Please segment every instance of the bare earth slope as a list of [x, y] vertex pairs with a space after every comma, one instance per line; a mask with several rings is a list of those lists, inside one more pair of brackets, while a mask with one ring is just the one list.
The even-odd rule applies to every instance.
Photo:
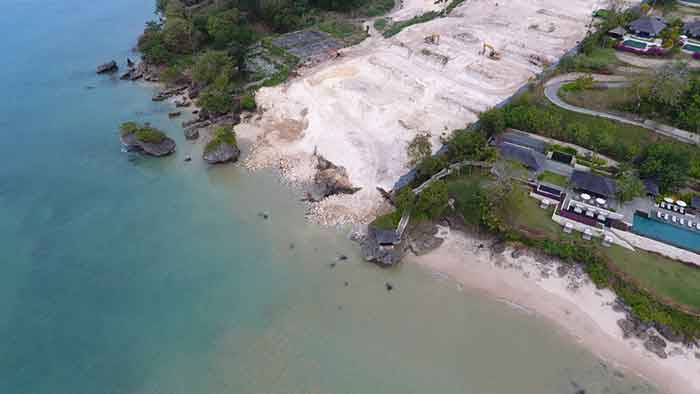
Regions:
[[[352, 196], [335, 196], [317, 204], [312, 210], [316, 220], [323, 223], [364, 222], [370, 220], [381, 206], [377, 186], [389, 189], [407, 169], [406, 146], [419, 131], [432, 134], [434, 150], [439, 147], [439, 137], [476, 120], [477, 114], [503, 101], [542, 69], [529, 60], [532, 55], [551, 61], [561, 56], [585, 36], [592, 12], [601, 1], [597, 0], [468, 0], [446, 17], [410, 27], [390, 39], [384, 39], [378, 34], [357, 46], [344, 50], [341, 58], [301, 72], [301, 76], [285, 85], [261, 90], [256, 98], [265, 111], [261, 118], [240, 125], [236, 130], [241, 137], [257, 140], [248, 160], [249, 167], [279, 166], [282, 161], [289, 177], [296, 181], [309, 181], [314, 173], [309, 159], [315, 150], [334, 163], [347, 168], [351, 181], [363, 190]], [[397, 21], [437, 7], [432, 0], [405, 0], [404, 7], [389, 15]], [[504, 55], [499, 62], [480, 54], [484, 43], [489, 43]], [[434, 33], [442, 35], [439, 45], [425, 44], [424, 37]]]

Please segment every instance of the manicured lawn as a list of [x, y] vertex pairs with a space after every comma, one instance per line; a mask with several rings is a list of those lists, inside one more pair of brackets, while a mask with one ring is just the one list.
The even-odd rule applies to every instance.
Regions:
[[559, 174], [554, 173], [549, 171], [545, 171], [538, 176], [538, 180], [542, 182], [546, 182], [551, 184], [560, 186], [565, 188], [568, 183], [568, 178]]
[[603, 249], [604, 254], [609, 257], [615, 266], [638, 281], [640, 285], [648, 289], [657, 295], [688, 306], [697, 310], [700, 309], [700, 268], [694, 268], [658, 255], [641, 251], [634, 252], [618, 246]]
[[519, 200], [517, 204], [513, 207], [505, 218], [512, 227], [518, 230], [526, 232], [529, 235], [539, 238], [559, 239], [566, 235], [558, 224], [551, 219], [554, 210], [554, 206], [543, 210], [539, 205], [539, 201], [525, 194]]

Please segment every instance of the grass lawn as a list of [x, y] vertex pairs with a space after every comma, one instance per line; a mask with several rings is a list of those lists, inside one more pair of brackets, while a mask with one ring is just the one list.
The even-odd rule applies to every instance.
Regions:
[[539, 201], [530, 197], [523, 189], [523, 194], [518, 200], [516, 205], [505, 215], [505, 220], [514, 228], [536, 238], [548, 238], [556, 240], [568, 235], [563, 232], [560, 225], [552, 220], [552, 215], [554, 211], [554, 207], [544, 209], [539, 207]]
[[634, 99], [627, 89], [621, 88], [612, 88], [608, 89], [587, 89], [575, 91], [565, 91], [562, 89], [559, 93], [560, 97], [566, 102], [572, 105], [585, 108], [602, 111], [613, 111], [617, 109], [622, 108], [633, 103]]
[[618, 246], [603, 249], [603, 253], [610, 258], [615, 266], [638, 281], [640, 285], [655, 293], [656, 295], [690, 307], [696, 310], [700, 310], [700, 269], [690, 267], [659, 255], [641, 251], [634, 252]]
[[549, 171], [545, 171], [538, 176], [538, 180], [542, 182], [546, 182], [555, 185], [560, 186], [565, 188], [568, 183], [568, 178], [559, 174], [554, 173]]
[[364, 30], [359, 25], [343, 19], [329, 19], [322, 22], [318, 25], [318, 29], [329, 34], [334, 37], [345, 42], [346, 45], [354, 45], [364, 40], [367, 36]]

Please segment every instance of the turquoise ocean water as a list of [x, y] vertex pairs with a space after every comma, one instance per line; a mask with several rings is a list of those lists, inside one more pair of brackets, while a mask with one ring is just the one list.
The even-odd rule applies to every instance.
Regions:
[[[153, 17], [152, 1], [5, 0], [0, 18], [0, 84], [3, 92], [0, 109], [0, 393], [16, 394], [373, 393], [567, 394], [584, 387], [587, 393], [654, 393], [654, 389], [632, 377], [623, 377], [541, 321], [477, 294], [466, 294], [411, 265], [387, 272], [361, 262], [346, 234], [306, 224], [298, 197], [268, 173], [250, 174], [236, 166], [209, 168], [199, 161], [199, 148], [185, 142], [178, 122], [167, 119], [168, 104], [150, 102], [153, 88], [94, 75], [95, 65], [114, 58], [123, 64], [145, 21]], [[179, 143], [177, 155], [156, 161], [120, 152], [116, 126], [126, 120], [149, 121], [167, 131]], [[341, 253], [351, 259], [332, 268], [331, 264]], [[384, 290], [385, 280], [395, 284], [394, 292]], [[257, 216], [262, 210], [271, 213], [269, 221]], [[187, 153], [195, 158], [191, 164], [182, 162]]]

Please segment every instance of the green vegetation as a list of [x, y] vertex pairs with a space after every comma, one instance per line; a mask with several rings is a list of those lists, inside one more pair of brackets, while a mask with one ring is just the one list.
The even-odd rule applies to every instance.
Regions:
[[247, 111], [251, 111], [255, 110], [257, 106], [254, 96], [250, 94], [245, 94], [241, 99], [240, 104], [242, 109]]
[[318, 24], [318, 29], [329, 34], [334, 37], [344, 42], [348, 45], [354, 45], [364, 40], [367, 36], [365, 30], [363, 29], [359, 25], [345, 20], [337, 19], [332, 19]]
[[575, 81], [564, 84], [560, 89], [565, 92], [580, 91], [586, 89], [591, 89], [594, 85], [594, 78], [590, 75], [586, 75], [576, 79]]
[[377, 229], [388, 230], [396, 229], [398, 225], [401, 218], [401, 211], [395, 210], [385, 215], [377, 217], [370, 225], [371, 226], [377, 228]]
[[218, 127], [215, 131], [211, 140], [207, 144], [204, 149], [204, 154], [211, 152], [216, 149], [222, 144], [226, 144], [234, 146], [237, 146], [236, 135], [231, 127]]
[[644, 195], [646, 191], [645, 187], [641, 180], [631, 171], [626, 171], [628, 172], [621, 173], [616, 182], [617, 186], [616, 197], [619, 202], [623, 203]]
[[568, 178], [559, 174], [554, 173], [549, 171], [544, 171], [539, 175], [537, 179], [542, 182], [546, 182], [557, 186], [566, 187], [568, 183]]
[[[667, 140], [646, 129], [605, 119], [564, 110], [549, 103], [543, 96], [541, 86], [532, 92], [526, 93], [507, 106], [499, 109], [493, 109], [482, 114], [486, 121], [480, 128], [485, 132], [496, 133], [508, 127], [536, 133], [584, 147], [608, 156], [622, 162], [636, 162], [642, 176], [659, 180], [662, 191], [672, 191], [682, 187], [688, 178], [700, 179], [700, 150], [693, 146], [672, 140]], [[591, 162], [587, 159], [577, 157], [578, 163], [599, 168], [602, 163]]]
[[379, 31], [383, 31], [387, 26], [387, 25], [389, 22], [389, 20], [385, 18], [379, 18], [374, 21], [374, 28]]
[[559, 65], [559, 69], [564, 72], [583, 72], [606, 73], [612, 72], [615, 67], [620, 64], [615, 55], [615, 50], [610, 48], [597, 48], [591, 49], [589, 53], [582, 52], [575, 55], [566, 57], [562, 59]]
[[432, 145], [429, 134], [418, 133], [414, 138], [409, 144], [407, 148], [407, 152], [409, 159], [409, 165], [414, 166], [419, 163], [423, 160], [431, 155], [432, 151]]
[[445, 8], [445, 15], [447, 15], [452, 12], [452, 11], [466, 1], [464, 0], [452, 0], [449, 5]]
[[398, 22], [391, 24], [383, 33], [384, 38], [389, 38], [399, 33], [404, 29], [410, 26], [427, 22], [436, 18], [440, 16], [441, 14], [435, 11], [432, 11], [416, 16], [408, 20]]
[[606, 253], [614, 265], [631, 277], [638, 281], [639, 285], [661, 297], [685, 305], [690, 306], [694, 309], [700, 311], [700, 270], [683, 264], [672, 262], [658, 255], [642, 251], [633, 251], [617, 246], [613, 246]]
[[142, 142], [156, 144], [160, 143], [167, 138], [167, 135], [161, 131], [147, 124], [143, 125], [135, 122], [125, 122], [120, 127], [120, 133], [123, 138], [129, 135], [134, 135], [136, 139]]
[[700, 175], [700, 158], [698, 155], [698, 149], [690, 146], [678, 146], [678, 144], [666, 143], [659, 143], [647, 147], [639, 159], [640, 165], [640, 172], [643, 177], [653, 178], [658, 180], [660, 189], [664, 192], [668, 192], [675, 191], [685, 185], [688, 176], [692, 176], [696, 177]]
[[[303, 28], [316, 28], [331, 34], [349, 45], [365, 39], [366, 34], [355, 18], [363, 16], [376, 16], [393, 8], [395, 0], [247, 0], [233, 1], [158, 0], [155, 8], [161, 19], [147, 23], [138, 41], [138, 47], [147, 63], [160, 66], [162, 80], [169, 84], [185, 84], [191, 81], [201, 90], [197, 104], [208, 112], [215, 114], [227, 113], [233, 109], [233, 96], [249, 93], [258, 86], [271, 86], [284, 82], [298, 61], [296, 57], [270, 43], [273, 35]], [[247, 70], [247, 56], [256, 50], [254, 56], [260, 56], [277, 67], [273, 75], [266, 75], [257, 70]], [[258, 41], [262, 42], [264, 49], [260, 55], [260, 48], [251, 45]], [[252, 108], [250, 100], [245, 100], [243, 108]]]
[[432, 220], [440, 218], [446, 212], [448, 200], [448, 187], [446, 182], [441, 180], [432, 183], [418, 196], [412, 211], [413, 216], [417, 221], [426, 220]]

